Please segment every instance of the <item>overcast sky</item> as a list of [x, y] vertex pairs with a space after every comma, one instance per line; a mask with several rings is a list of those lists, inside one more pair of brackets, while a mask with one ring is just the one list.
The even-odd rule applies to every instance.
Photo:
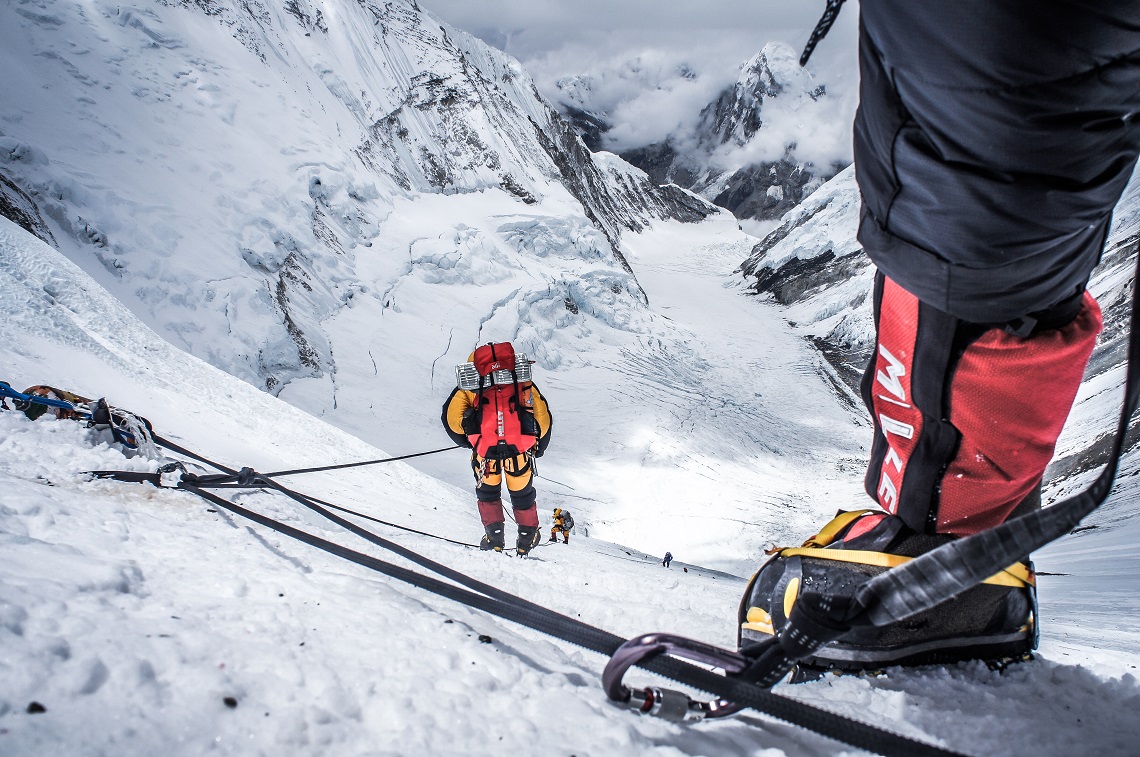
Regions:
[[[785, 42], [799, 53], [824, 8], [824, 0], [573, 0], [419, 0], [421, 7], [521, 60], [548, 99], [558, 100], [557, 82], [565, 77], [585, 74], [594, 77], [593, 103], [623, 121], [623, 128], [614, 132], [622, 141], [612, 149], [622, 149], [659, 140], [687, 119], [695, 119], [700, 109], [736, 79], [741, 66], [771, 41]], [[851, 0], [844, 9], [837, 24], [817, 49], [808, 68], [832, 95], [847, 99], [852, 113], [857, 80], [856, 59], [857, 2]]]
[[[447, 21], [528, 63], [571, 46], [581, 51], [587, 67], [591, 58], [607, 58], [619, 52], [650, 48], [683, 50], [718, 49], [746, 60], [770, 40], [780, 40], [800, 49], [825, 7], [822, 0], [638, 0], [422, 0], [421, 4]], [[858, 4], [852, 1], [819, 51], [821, 60], [841, 48], [854, 49]]]

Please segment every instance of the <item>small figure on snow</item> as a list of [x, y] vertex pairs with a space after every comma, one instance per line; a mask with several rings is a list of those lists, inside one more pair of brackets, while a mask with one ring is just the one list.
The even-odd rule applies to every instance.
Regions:
[[672, 553], [667, 551], [664, 556], [662, 563], [663, 567], [669, 568], [671, 563], [673, 559]]
[[569, 511], [559, 508], [555, 508], [553, 512], [554, 524], [551, 530], [549, 542], [556, 542], [558, 533], [561, 532], [564, 539], [564, 543], [568, 544], [570, 531], [574, 526], [574, 521]]
[[517, 355], [509, 342], [483, 344], [470, 355], [469, 362], [457, 367], [458, 386], [443, 404], [442, 421], [447, 433], [456, 443], [472, 449], [471, 465], [476, 479], [475, 490], [480, 517], [485, 529], [480, 545], [481, 549], [501, 552], [505, 546], [501, 485], [505, 477], [518, 531], [516, 550], [519, 556], [528, 554], [540, 541], [535, 488], [533, 484], [536, 457], [541, 457], [550, 441], [552, 418], [545, 399], [531, 380], [531, 362], [523, 355]]

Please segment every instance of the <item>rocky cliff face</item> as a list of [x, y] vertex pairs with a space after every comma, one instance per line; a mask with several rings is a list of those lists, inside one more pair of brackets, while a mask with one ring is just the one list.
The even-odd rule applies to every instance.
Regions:
[[621, 248], [621, 235], [657, 218], [701, 219], [717, 210], [678, 188], [663, 189], [611, 156], [594, 157], [539, 93], [517, 61], [442, 23], [411, 0], [309, 2], [305, 0], [155, 0], [127, 8], [104, 0], [77, 6], [60, 0], [39, 0], [0, 7], [0, 100], [0, 212], [61, 249], [172, 342], [274, 393], [293, 381], [335, 374], [337, 362], [325, 324], [361, 295], [386, 288], [373, 277], [378, 247], [398, 205], [431, 196], [476, 198], [499, 192], [536, 215], [578, 217], [601, 233], [610, 264], [632, 279]]

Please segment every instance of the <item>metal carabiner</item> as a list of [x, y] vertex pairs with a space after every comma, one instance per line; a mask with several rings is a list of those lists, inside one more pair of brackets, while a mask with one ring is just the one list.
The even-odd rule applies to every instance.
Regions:
[[738, 653], [698, 641], [673, 635], [656, 633], [639, 636], [624, 643], [613, 655], [603, 671], [603, 688], [611, 701], [642, 713], [656, 716], [674, 722], [698, 722], [704, 719], [724, 717], [738, 712], [744, 706], [722, 699], [706, 702], [697, 701], [682, 692], [656, 687], [632, 690], [623, 684], [625, 671], [648, 657], [664, 653], [722, 669], [729, 675], [741, 672], [749, 665], [750, 660]]

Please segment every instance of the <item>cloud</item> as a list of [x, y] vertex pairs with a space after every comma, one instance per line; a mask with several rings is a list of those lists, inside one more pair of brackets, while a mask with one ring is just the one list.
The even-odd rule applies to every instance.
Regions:
[[648, 49], [623, 51], [610, 59], [598, 59], [590, 69], [567, 77], [564, 73], [579, 58], [574, 48], [564, 48], [533, 63], [531, 70], [540, 89], [551, 100], [564, 102], [584, 110], [608, 114], [615, 127], [607, 135], [607, 148], [617, 151], [661, 141], [678, 129], [695, 123], [701, 109], [736, 78], [740, 61], [711, 61], [708, 56], [691, 56], [692, 50]]
[[[611, 115], [615, 124], [606, 146], [617, 151], [659, 142], [679, 128], [695, 124], [701, 109], [737, 80], [741, 66], [769, 42], [778, 41], [793, 47], [798, 54], [823, 10], [824, 2], [796, 3], [783, 0], [720, 0], [714, 3], [675, 3], [658, 0], [579, 0], [573, 3], [536, 0], [419, 0], [422, 7], [521, 60], [541, 91], [551, 102], [566, 98], [557, 83], [576, 76], [590, 85], [579, 104]], [[806, 109], [797, 121], [794, 113], [772, 114], [773, 134], [740, 158], [763, 160], [783, 147], [776, 144], [787, 137], [815, 159], [838, 156], [850, 160], [850, 125], [858, 79], [856, 53], [858, 3], [850, 1], [826, 40], [820, 44], [808, 68], [828, 87], [828, 104]]]

